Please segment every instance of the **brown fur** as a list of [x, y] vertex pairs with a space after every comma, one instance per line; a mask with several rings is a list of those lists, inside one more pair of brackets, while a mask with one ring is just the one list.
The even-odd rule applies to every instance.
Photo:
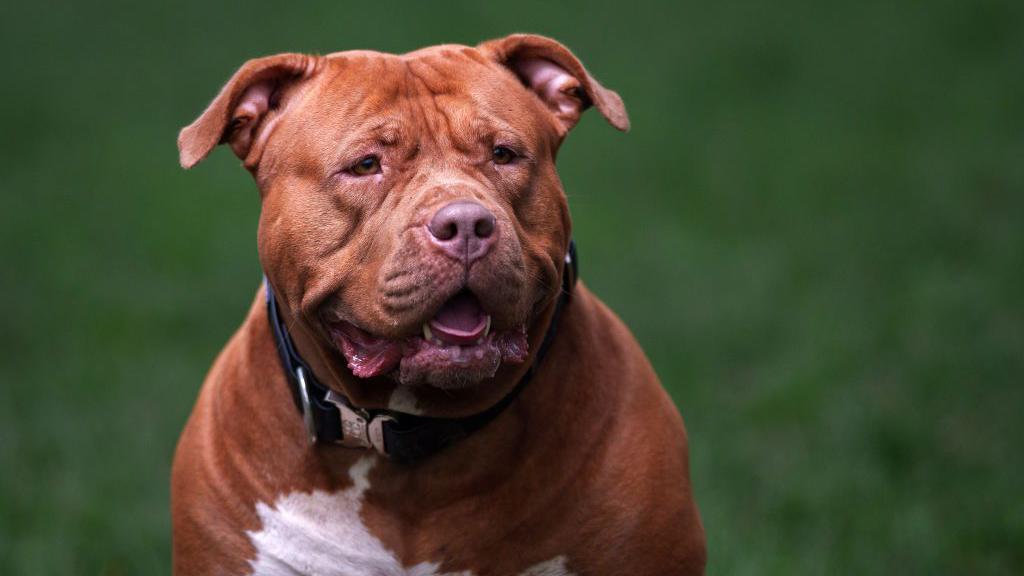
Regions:
[[[565, 47], [547, 38], [517, 34], [476, 47], [439, 46], [400, 56], [355, 51], [324, 56], [282, 55], [246, 62], [206, 110], [179, 138], [182, 166], [194, 166], [219, 142], [228, 143], [257, 180], [262, 200], [258, 239], [260, 258], [300, 352], [323, 382], [365, 408], [385, 407], [396, 385], [387, 378], [355, 379], [323, 328], [319, 315], [328, 308], [375, 335], [408, 336], [466, 281], [501, 329], [527, 324], [531, 351], [536, 350], [552, 316], [570, 233], [569, 211], [554, 164], [559, 145], [585, 108], [592, 104], [618, 129], [629, 128], [621, 98], [596, 82]], [[687, 443], [682, 421], [629, 330], [581, 284], [561, 319], [558, 335], [538, 373], [509, 410], [472, 436], [411, 467], [382, 460], [373, 470], [360, 518], [406, 566], [426, 561], [441, 562], [443, 570], [505, 575], [558, 555], [568, 555], [570, 569], [579, 574], [701, 574], [704, 566], [704, 537], [689, 485]], [[260, 529], [254, 506], [292, 491], [341, 490], [351, 484], [346, 471], [365, 451], [309, 444], [275, 351], [260, 293], [243, 325], [212, 367], [179, 444], [172, 476], [175, 574], [246, 574], [255, 552], [244, 531]], [[423, 238], [424, 221], [445, 202], [465, 198], [475, 199], [496, 214], [500, 241], [486, 259], [465, 270], [438, 255]], [[431, 416], [460, 416], [484, 410], [510, 391], [533, 359], [523, 365], [503, 365], [494, 378], [461, 390], [417, 389], [419, 404]], [[540, 57], [570, 72], [574, 83], [554, 97], [529, 81], [527, 63]], [[381, 155], [385, 173], [375, 180], [351, 178], [338, 173], [369, 152]], [[508, 168], [490, 165], [487, 154], [497, 139], [517, 146], [523, 160]]]

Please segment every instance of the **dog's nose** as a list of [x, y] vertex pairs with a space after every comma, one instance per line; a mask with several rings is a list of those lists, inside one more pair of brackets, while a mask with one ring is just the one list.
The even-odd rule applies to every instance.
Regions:
[[438, 210], [431, 219], [427, 227], [434, 243], [446, 253], [454, 258], [471, 262], [485, 255], [496, 241], [496, 218], [485, 206], [473, 201], [462, 200], [449, 203]]

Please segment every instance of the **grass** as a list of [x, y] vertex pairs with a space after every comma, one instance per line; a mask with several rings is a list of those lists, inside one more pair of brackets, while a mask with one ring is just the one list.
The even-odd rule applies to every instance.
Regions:
[[254, 245], [258, 200], [250, 179], [226, 150], [187, 175], [178, 169], [174, 137], [200, 110], [238, 64], [250, 57], [288, 50], [322, 52], [361, 47], [400, 52], [439, 42], [471, 43], [519, 30], [549, 34], [571, 46], [602, 82], [622, 93], [635, 127], [624, 137], [589, 114], [564, 147], [559, 165], [573, 211], [584, 280], [631, 325], [682, 411], [691, 436], [693, 479], [708, 535], [711, 574], [1018, 573], [1024, 565], [1024, 464], [1021, 453], [1024, 363], [1024, 9], [1012, 2], [784, 2], [551, 6], [540, 2], [398, 6], [325, 2], [288, 6], [267, 2], [214, 6], [205, 3], [18, 6], [0, 22], [0, 47], [7, 79], [1, 101], [0, 240], [2, 313], [0, 322], [0, 565], [7, 574], [145, 574], [169, 572], [168, 473], [174, 444], [209, 363], [243, 316], [260, 274]]

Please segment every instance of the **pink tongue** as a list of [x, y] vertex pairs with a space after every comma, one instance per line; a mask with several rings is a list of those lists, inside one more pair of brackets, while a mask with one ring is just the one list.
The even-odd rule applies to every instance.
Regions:
[[484, 334], [488, 319], [475, 296], [468, 292], [461, 292], [446, 302], [430, 322], [430, 326], [434, 335], [446, 343], [457, 344], [466, 344], [474, 342]]

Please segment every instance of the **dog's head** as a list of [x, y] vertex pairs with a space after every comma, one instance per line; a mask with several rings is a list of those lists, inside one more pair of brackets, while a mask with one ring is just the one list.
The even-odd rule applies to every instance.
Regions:
[[553, 40], [533, 35], [514, 35], [473, 47], [442, 45], [399, 56], [363, 50], [321, 56], [284, 54], [248, 61], [232, 77], [202, 115], [179, 134], [180, 163], [187, 169], [202, 160], [218, 143], [227, 143], [255, 177], [263, 201], [258, 234], [259, 258], [299, 348], [324, 383], [340, 390], [361, 405], [382, 406], [400, 383], [430, 405], [447, 404], [456, 412], [478, 408], [508, 392], [541, 339], [560, 287], [570, 230], [569, 210], [555, 167], [556, 151], [583, 111], [592, 105], [616, 128], [628, 130], [628, 119], [620, 97], [599, 84], [568, 49]]

